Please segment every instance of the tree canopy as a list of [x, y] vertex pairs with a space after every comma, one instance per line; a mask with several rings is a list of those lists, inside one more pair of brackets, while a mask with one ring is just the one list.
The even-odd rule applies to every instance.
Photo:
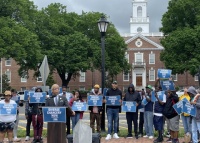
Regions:
[[200, 51], [200, 5], [199, 0], [172, 0], [170, 1], [169, 2], [168, 11], [163, 15], [162, 20], [162, 26], [160, 30], [164, 33], [165, 37], [161, 40], [161, 42], [165, 49], [161, 52], [161, 59], [164, 63], [166, 67], [172, 69], [174, 73], [184, 73], [182, 72], [189, 71], [193, 76], [197, 73], [200, 61], [200, 55], [198, 54]]
[[[22, 76], [30, 69], [36, 71], [36, 75], [38, 75], [38, 63], [42, 61], [44, 55], [47, 55], [50, 68], [52, 72], [55, 71], [59, 73], [63, 85], [67, 86], [72, 77], [79, 75], [79, 71], [85, 71], [93, 69], [101, 70], [101, 60], [100, 33], [98, 30], [97, 22], [103, 14], [98, 12], [89, 12], [87, 13], [83, 12], [79, 15], [72, 12], [71, 13], [67, 12], [67, 7], [59, 3], [51, 3], [48, 7], [38, 10], [35, 5], [27, 0], [19, 0], [15, 3], [16, 7], [13, 6], [11, 0], [0, 0], [0, 3], [5, 3], [4, 6], [0, 5], [0, 9], [4, 10], [4, 12], [0, 14], [0, 44], [1, 48], [0, 55], [6, 57], [13, 57], [20, 66], [19, 74]], [[106, 37], [106, 71], [112, 76], [116, 75], [123, 71], [128, 71], [130, 67], [125, 58], [124, 54], [126, 50], [126, 45], [123, 39], [119, 34], [112, 23], [110, 23]], [[25, 11], [21, 8], [26, 6]], [[67, 79], [66, 78], [66, 73], [68, 74]]]

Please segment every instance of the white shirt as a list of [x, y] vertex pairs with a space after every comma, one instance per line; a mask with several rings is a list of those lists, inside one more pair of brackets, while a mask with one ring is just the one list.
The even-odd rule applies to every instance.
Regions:
[[59, 97], [58, 99], [59, 95], [58, 94], [55, 98], [54, 96], [54, 101], [55, 105], [57, 105], [56, 100], [57, 97], [57, 103], [59, 101]]
[[[0, 115], [0, 122], [6, 122], [4, 123], [13, 122], [16, 120], [16, 115]], [[15, 104], [17, 103], [13, 100], [10, 100], [10, 103], [5, 103], [5, 100], [1, 100], [0, 103], [1, 104]]]

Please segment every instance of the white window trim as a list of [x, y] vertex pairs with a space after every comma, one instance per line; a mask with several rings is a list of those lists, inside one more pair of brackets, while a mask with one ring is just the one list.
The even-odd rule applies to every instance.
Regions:
[[[79, 81], [80, 82], [85, 82], [86, 76], [85, 72], [81, 72], [80, 70], [79, 74], [80, 72]], [[84, 79], [81, 78], [81, 74], [84, 74]]]
[[198, 76], [195, 76], [194, 79], [194, 81], [199, 81], [198, 78]]
[[[150, 70], [149, 71], [149, 81], [156, 81], [155, 80], [155, 71], [156, 70], [152, 69]], [[150, 71], [154, 71], [154, 79], [152, 80], [150, 78]]]
[[[6, 72], [9, 71], [10, 73], [10, 81], [7, 82], [11, 83], [11, 72], [8, 68], [5, 72], [5, 73], [7, 76]], [[8, 76], [7, 77], [8, 79]]]
[[[11, 58], [7, 59], [5, 59], [5, 66], [11, 66]], [[7, 61], [10, 60], [10, 65], [7, 65]]]
[[174, 74], [176, 75], [172, 75], [176, 77], [176, 79], [172, 81], [178, 81], [178, 74]]
[[37, 82], [43, 82], [43, 80], [39, 81], [38, 79], [41, 78], [42, 80], [42, 77], [40, 75], [38, 78], [37, 76]]
[[136, 63], [137, 63], [136, 58], [136, 56], [140, 54], [142, 57], [142, 64], [144, 62], [143, 55], [143, 53], [141, 53], [137, 52], [139, 53], [134, 53], [135, 57], [134, 56], [135, 62]]
[[21, 77], [21, 82], [27, 82], [27, 78], [25, 78]]
[[128, 78], [127, 80], [124, 79], [125, 73], [123, 71], [123, 81], [129, 81], [129, 72], [128, 75], [127, 74]]
[[[149, 56], [149, 64], [155, 64], [155, 53], [150, 53]], [[152, 63], [150, 62], [151, 60], [150, 61], [151, 57], [150, 59], [151, 55], [154, 55], [154, 62]]]

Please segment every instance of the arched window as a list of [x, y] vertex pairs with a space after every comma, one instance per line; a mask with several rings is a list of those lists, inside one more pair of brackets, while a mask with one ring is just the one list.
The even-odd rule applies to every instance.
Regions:
[[139, 6], [137, 8], [137, 17], [142, 17], [142, 8], [143, 7]]

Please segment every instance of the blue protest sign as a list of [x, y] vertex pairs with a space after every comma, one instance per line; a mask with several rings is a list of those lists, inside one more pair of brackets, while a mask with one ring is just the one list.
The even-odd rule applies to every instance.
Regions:
[[51, 98], [52, 95], [52, 91], [53, 90], [49, 89], [48, 93]]
[[148, 102], [145, 97], [142, 101], [142, 105], [145, 106]]
[[106, 94], [108, 90], [108, 88], [104, 88], [103, 92], [103, 96], [106, 96]]
[[59, 93], [62, 93], [62, 87], [59, 87]]
[[115, 95], [117, 96], [105, 96], [106, 101], [106, 105], [120, 106], [121, 105], [120, 100], [120, 98], [121, 100], [120, 95]]
[[90, 95], [87, 97], [88, 105], [89, 106], [102, 106], [102, 104], [103, 96], [101, 95]]
[[45, 103], [46, 96], [46, 92], [30, 92], [30, 103]]
[[24, 90], [24, 101], [28, 101], [29, 93], [29, 91], [28, 90]]
[[163, 78], [165, 79], [169, 78], [168, 79], [172, 76], [171, 75], [172, 70], [166, 69], [158, 69], [157, 74], [158, 72], [158, 78], [163, 79]]
[[181, 101], [177, 102], [177, 103], [173, 105], [173, 107], [178, 114], [180, 115], [182, 113], [183, 109], [183, 101]]
[[62, 122], [66, 123], [66, 107], [42, 107], [44, 122]]
[[86, 102], [78, 102], [74, 101], [72, 106], [72, 110], [75, 111], [87, 111], [87, 106]]
[[5, 104], [7, 103], [3, 104], [1, 102], [0, 107], [0, 115], [16, 115], [17, 113], [17, 104]]
[[173, 81], [165, 80], [167, 81], [160, 81], [160, 85], [161, 85], [163, 91], [171, 90], [175, 90], [174, 84]]
[[189, 114], [192, 116], [196, 117], [196, 106], [192, 105], [188, 102], [182, 101], [183, 105], [183, 108], [182, 112]]
[[186, 102], [190, 102], [186, 99], [188, 98], [183, 98], [182, 101]]
[[123, 101], [122, 104], [122, 111], [125, 112], [136, 112], [136, 102], [134, 101]]
[[156, 91], [152, 91], [151, 94], [151, 101], [154, 102], [156, 101], [155, 92]]
[[165, 92], [164, 91], [161, 91], [157, 92], [158, 97], [161, 101], [165, 100], [163, 99], [164, 97]]
[[73, 97], [72, 93], [66, 92], [66, 97], [68, 101], [69, 102], [72, 97], [73, 99]]

